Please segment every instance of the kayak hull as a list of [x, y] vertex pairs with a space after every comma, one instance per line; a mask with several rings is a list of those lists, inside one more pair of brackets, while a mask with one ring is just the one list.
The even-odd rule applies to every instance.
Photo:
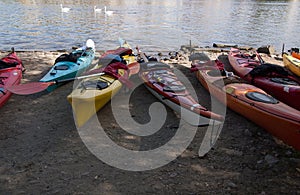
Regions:
[[[274, 100], [271, 96], [261, 89], [249, 84], [239, 82], [236, 78], [229, 78], [227, 79], [220, 74], [217, 76], [211, 76], [211, 70], [204, 69], [196, 71], [196, 76], [203, 86], [215, 97], [225, 104], [232, 110], [242, 115], [262, 127], [270, 133], [284, 142], [298, 150], [300, 150], [300, 111], [289, 106], [281, 102]], [[247, 93], [253, 93], [253, 92], [258, 94], [262, 97], [268, 97], [276, 102], [268, 103], [251, 99], [247, 95]], [[226, 93], [226, 102], [221, 98], [223, 93]], [[226, 79], [225, 85], [219, 85], [220, 81], [224, 83], [225, 79]], [[212, 65], [215, 62], [211, 62]]]
[[[68, 101], [72, 105], [74, 118], [75, 122], [78, 127], [81, 127], [104, 106], [119, 92], [123, 85], [118, 79], [114, 77], [107, 74], [96, 77], [92, 77], [81, 80], [76, 86], [72, 93], [67, 96]], [[127, 65], [131, 63], [135, 62], [135, 57], [129, 55], [132, 49], [120, 47], [115, 50], [109, 50], [102, 55], [99, 60], [106, 64], [100, 64], [104, 66], [109, 66], [109, 63], [113, 63], [112, 60], [106, 60], [108, 55], [112, 54], [113, 55], [117, 55], [123, 59]], [[106, 86], [100, 89], [95, 87], [95, 86], [87, 88], [86, 89], [82, 87], [87, 83], [96, 83], [100, 82]], [[126, 70], [122, 69], [118, 69], [117, 71], [119, 75], [124, 75]], [[102, 66], [96, 66], [90, 71], [92, 72], [99, 69]]]
[[[267, 93], [288, 105], [299, 110], [300, 110], [300, 79], [294, 76], [281, 74], [277, 73], [272, 67], [272, 71], [268, 71], [260, 74], [256, 76], [251, 76], [250, 73], [256, 67], [262, 66], [259, 61], [248, 57], [242, 57], [243, 53], [238, 49], [232, 48], [229, 53], [228, 56], [229, 61], [236, 74], [248, 82], [266, 91]], [[282, 69], [284, 68], [276, 65], [277, 69]], [[268, 66], [273, 66], [271, 65], [265, 65]]]
[[[176, 76], [168, 66], [170, 66], [162, 63], [155, 62], [144, 63], [144, 67], [154, 63], [158, 63], [161, 68], [145, 68], [140, 72], [140, 77], [143, 81], [145, 86], [151, 93], [163, 103], [167, 105], [177, 113], [180, 114], [181, 118], [191, 125], [196, 126], [207, 126], [210, 124], [220, 125], [224, 119], [223, 117], [208, 110], [199, 104], [189, 93], [185, 88], [185, 86], [180, 82]], [[172, 86], [183, 89], [172, 89]], [[168, 67], [164, 68], [165, 65]]]
[[[206, 117], [199, 117], [199, 114], [192, 112], [189, 110], [166, 98], [160, 94], [158, 93], [150, 87], [146, 85], [146, 87], [156, 98], [169, 107], [177, 113], [181, 113], [182, 118], [188, 123], [194, 126], [206, 126], [211, 123], [210, 122], [211, 119]], [[220, 124], [219, 122], [216, 124]]]
[[[40, 79], [40, 82], [48, 82], [58, 80], [62, 80], [67, 79], [74, 78], [82, 73], [87, 69], [88, 69], [92, 62], [95, 56], [95, 50], [92, 48], [86, 49], [83, 47], [72, 52], [72, 55], [81, 55], [77, 60], [76, 62], [66, 61], [61, 61], [54, 64], [44, 77]], [[62, 84], [57, 84], [59, 85], [52, 85], [47, 88], [49, 92], [54, 90], [56, 88]]]
[[18, 68], [8, 68], [0, 70], [0, 76], [1, 80], [0, 87], [0, 107], [2, 107], [8, 100], [11, 97], [12, 93], [5, 88], [7, 88], [11, 86], [18, 85], [20, 82], [22, 78], [22, 70]]
[[[121, 82], [107, 75], [103, 75], [103, 76], [97, 78], [87, 79], [82, 80], [73, 91], [70, 95], [67, 96], [67, 98], [71, 105], [72, 105], [74, 118], [77, 126], [80, 127], [82, 126], [94, 115], [105, 105], [118, 93], [122, 86]], [[98, 80], [102, 81], [104, 80], [109, 81], [111, 84], [106, 88], [101, 90], [95, 89], [91, 89], [85, 90], [79, 87], [81, 82], [82, 83], [89, 81], [96, 81]]]
[[4, 63], [15, 63], [14, 67], [4, 68], [5, 69], [0, 69], [0, 107], [1, 107], [8, 101], [12, 94], [11, 92], [6, 89], [12, 86], [17, 85], [20, 83], [20, 82], [22, 78], [22, 73], [24, 69], [21, 61], [18, 57], [15, 52], [13, 52], [9, 54], [1, 59]]

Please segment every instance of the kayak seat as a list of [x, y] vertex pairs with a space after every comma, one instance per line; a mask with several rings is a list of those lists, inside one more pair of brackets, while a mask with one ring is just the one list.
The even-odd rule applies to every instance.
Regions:
[[0, 69], [12, 67], [16, 67], [15, 66], [19, 64], [16, 62], [8, 63], [2, 60], [0, 60]]
[[246, 97], [252, 100], [259, 102], [267, 103], [271, 104], [275, 104], [279, 103], [278, 100], [277, 100], [271, 96], [263, 93], [252, 91], [253, 92], [248, 92], [246, 93]]
[[186, 87], [182, 85], [172, 85], [168, 86], [164, 86], [163, 88], [163, 91], [168, 92], [181, 92], [187, 89], [186, 88]]
[[50, 72], [50, 76], [51, 74], [52, 76], [57, 74], [57, 70], [68, 70], [69, 68], [69, 66], [65, 65], [59, 65], [54, 67], [52, 72]]
[[55, 61], [55, 64], [59, 62], [66, 61], [68, 61], [76, 63], [78, 58], [85, 55], [85, 53], [82, 54], [81, 52], [75, 52], [77, 53], [64, 54], [60, 55]]
[[252, 69], [248, 74], [252, 76], [252, 77], [259, 76], [265, 76], [272, 73], [276, 73], [280, 75], [287, 76], [288, 76], [288, 72], [282, 67], [278, 65], [272, 64], [267, 64], [267, 63], [258, 66]]
[[84, 88], [86, 90], [92, 90], [96, 89], [101, 90], [107, 88], [109, 86], [107, 82], [99, 80], [90, 80], [88, 81], [82, 82], [81, 84], [81, 88]]

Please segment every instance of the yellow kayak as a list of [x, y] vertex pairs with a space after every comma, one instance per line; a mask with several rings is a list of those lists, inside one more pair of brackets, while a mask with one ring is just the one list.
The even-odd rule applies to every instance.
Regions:
[[283, 60], [285, 67], [286, 67], [291, 71], [298, 76], [300, 76], [300, 60], [292, 56], [285, 53], [283, 53], [282, 58], [283, 56]]
[[[104, 72], [103, 75], [96, 77], [92, 77], [81, 80], [71, 94], [68, 95], [67, 98], [71, 105], [72, 105], [74, 118], [77, 126], [80, 127], [86, 123], [92, 116], [96, 114], [98, 110], [99, 110], [115, 96], [121, 88], [123, 84], [119, 79], [111, 75]], [[108, 54], [116, 54], [120, 56], [125, 64], [129, 67], [130, 72], [128, 78], [132, 72], [132, 68], [139, 68], [139, 63], [134, 63], [136, 58], [134, 56], [126, 54], [124, 55], [117, 52], [122, 50], [122, 48], [119, 48], [115, 50], [109, 50]], [[117, 74], [121, 77], [128, 73], [123, 69], [117, 69]], [[116, 62], [111, 62], [107, 67]], [[124, 52], [127, 49], [129, 48], [124, 48]], [[102, 55], [99, 59], [101, 60]], [[116, 63], [121, 63], [120, 61]]]

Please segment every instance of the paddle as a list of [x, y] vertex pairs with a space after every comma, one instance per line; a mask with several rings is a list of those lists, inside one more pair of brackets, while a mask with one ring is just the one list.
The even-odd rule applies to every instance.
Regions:
[[261, 64], [261, 65], [266, 63], [264, 61], [258, 52], [256, 50], [255, 52], [257, 57]]
[[142, 51], [141, 53], [138, 46], [136, 46], [136, 49], [138, 53], [139, 56], [140, 54], [140, 56], [144, 61], [145, 62], [149, 62], [149, 60], [148, 59]]
[[[12, 93], [20, 95], [28, 95], [41, 92], [45, 90], [50, 86], [68, 82], [70, 81], [83, 79], [93, 77], [104, 75], [106, 73], [101, 72], [99, 73], [98, 73], [87, 75], [71, 78], [68, 79], [56, 80], [48, 82], [34, 82], [16, 85], [8, 87], [7, 90], [11, 92]], [[132, 74], [137, 74], [139, 71], [140, 67], [139, 63], [135, 62], [132, 63], [128, 65], [128, 67], [131, 75]]]

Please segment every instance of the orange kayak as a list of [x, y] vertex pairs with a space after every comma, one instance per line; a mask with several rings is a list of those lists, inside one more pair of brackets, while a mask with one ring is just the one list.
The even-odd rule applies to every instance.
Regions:
[[298, 53], [294, 51], [292, 51], [291, 54], [294, 58], [300, 59], [300, 53]]
[[[300, 151], [300, 111], [297, 110], [277, 100], [261, 89], [249, 84], [245, 83], [238, 77], [234, 75], [231, 75], [227, 77], [222, 75], [216, 64], [221, 62], [212, 61], [202, 62], [195, 60], [192, 63], [193, 70], [197, 69], [196, 74], [198, 79], [205, 88], [215, 97], [225, 104], [231, 109], [247, 118], [263, 128], [276, 137], [282, 140], [282, 141]], [[226, 100], [218, 97], [223, 97], [226, 92]]]

